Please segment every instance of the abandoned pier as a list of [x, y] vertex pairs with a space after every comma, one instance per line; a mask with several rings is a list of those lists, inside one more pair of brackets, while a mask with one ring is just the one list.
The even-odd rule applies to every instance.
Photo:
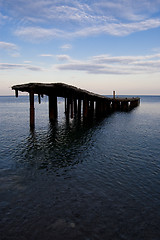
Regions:
[[50, 121], [54, 121], [57, 117], [58, 108], [57, 101], [57, 97], [61, 97], [65, 99], [65, 113], [67, 118], [79, 117], [83, 116], [83, 118], [93, 117], [95, 116], [100, 117], [105, 116], [109, 113], [113, 111], [127, 111], [133, 108], [138, 106], [140, 102], [140, 98], [136, 97], [136, 98], [115, 98], [115, 92], [113, 92], [113, 97], [111, 98], [89, 92], [85, 90], [80, 89], [76, 87], [62, 83], [27, 83], [29, 84], [24, 84], [12, 86], [12, 90], [15, 90], [16, 97], [18, 97], [18, 91], [25, 92], [29, 92], [30, 106], [30, 127], [34, 129], [35, 123], [35, 116], [34, 99], [34, 95], [37, 94], [38, 96], [39, 103], [41, 103], [41, 99], [44, 95], [48, 95], [49, 109], [49, 117]]

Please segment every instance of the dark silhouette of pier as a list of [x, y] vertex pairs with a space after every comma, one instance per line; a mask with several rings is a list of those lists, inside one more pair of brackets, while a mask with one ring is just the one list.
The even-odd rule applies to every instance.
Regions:
[[113, 93], [113, 98], [107, 97], [90, 92], [73, 86], [62, 83], [27, 83], [29, 84], [24, 84], [12, 86], [12, 90], [15, 90], [16, 97], [18, 97], [18, 91], [24, 92], [28, 92], [30, 97], [30, 127], [34, 129], [35, 123], [35, 117], [34, 98], [34, 94], [38, 94], [39, 103], [41, 103], [41, 97], [43, 98], [44, 94], [48, 96], [49, 106], [49, 117], [50, 121], [54, 121], [57, 117], [57, 97], [63, 97], [65, 100], [65, 113], [67, 118], [80, 117], [83, 115], [83, 118], [86, 118], [95, 116], [99, 117], [105, 116], [109, 113], [113, 111], [127, 111], [133, 108], [138, 106], [140, 102], [140, 98], [136, 97], [137, 98], [115, 98], [115, 90]]

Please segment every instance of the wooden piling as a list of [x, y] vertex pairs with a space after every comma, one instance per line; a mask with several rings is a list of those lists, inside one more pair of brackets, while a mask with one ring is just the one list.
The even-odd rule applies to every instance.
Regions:
[[75, 97], [74, 102], [74, 116], [76, 116], [77, 112], [77, 99]]
[[130, 101], [130, 107], [131, 109], [137, 107], [140, 103], [139, 99], [137, 100], [136, 100], [132, 101], [134, 100]]
[[128, 111], [128, 101], [122, 101], [121, 104], [121, 110], [124, 111]]
[[121, 110], [120, 109], [121, 105], [120, 107], [120, 101], [113, 101], [112, 104], [113, 111]]
[[131, 101], [130, 103], [130, 107], [131, 109], [135, 107], [136, 106], [134, 101]]
[[80, 119], [81, 115], [81, 99], [78, 99], [78, 116]]
[[102, 117], [106, 116], [107, 113], [106, 108], [106, 101], [102, 100], [100, 103], [100, 116]]
[[16, 99], [18, 96], [18, 90], [15, 90]]
[[65, 115], [67, 111], [67, 98], [65, 98]]
[[115, 91], [113, 91], [113, 99], [115, 99]]
[[94, 115], [94, 101], [91, 100], [90, 103], [90, 114], [93, 115]]
[[57, 96], [49, 95], [49, 117], [50, 121], [52, 121], [56, 119], [57, 117]]
[[34, 93], [31, 89], [30, 94], [30, 127], [33, 128], [34, 128], [35, 124], [35, 116], [34, 101]]
[[101, 102], [102, 101], [98, 100], [96, 102], [96, 116], [99, 117], [101, 116]]
[[41, 96], [42, 95], [38, 94], [38, 99], [39, 105], [41, 102]]
[[84, 97], [83, 102], [83, 116], [85, 119], [88, 115], [88, 101], [87, 97]]
[[66, 105], [66, 118], [69, 118], [70, 110], [70, 99], [68, 97], [66, 100], [67, 104]]
[[110, 105], [110, 101], [105, 101], [105, 112], [106, 114], [110, 113], [111, 109]]
[[71, 120], [73, 117], [73, 99], [72, 98], [70, 103], [71, 105]]

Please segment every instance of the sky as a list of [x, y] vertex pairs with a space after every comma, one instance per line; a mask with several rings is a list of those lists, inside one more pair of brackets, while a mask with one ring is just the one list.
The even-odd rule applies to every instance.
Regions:
[[110, 95], [114, 89], [117, 95], [127, 94], [140, 95], [160, 95], [160, 0], [62, 0], [0, 0], [0, 95], [13, 95], [14, 93], [11, 89], [12, 85], [27, 83], [31, 82], [50, 83], [62, 82], [68, 84], [100, 94]]

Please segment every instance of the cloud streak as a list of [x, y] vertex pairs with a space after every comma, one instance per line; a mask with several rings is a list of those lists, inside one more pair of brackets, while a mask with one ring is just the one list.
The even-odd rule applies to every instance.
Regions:
[[66, 45], [62, 45], [60, 48], [65, 51], [68, 50], [70, 50], [72, 47], [72, 45], [68, 44], [64, 44]]
[[109, 23], [105, 25], [88, 27], [78, 30], [77, 31], [69, 32], [57, 29], [48, 29], [37, 27], [31, 27], [21, 28], [17, 30], [16, 29], [15, 35], [19, 36], [34, 40], [45, 39], [65, 38], [68, 39], [79, 37], [84, 37], [97, 35], [102, 34], [107, 34], [115, 36], [126, 36], [135, 32], [143, 31], [160, 27], [160, 18], [155, 18], [157, 19], [150, 19], [143, 21], [131, 23], [120, 23], [122, 22], [116, 23]]
[[0, 25], [3, 24], [7, 19], [8, 21], [8, 17], [4, 15], [0, 12]]
[[159, 0], [145, 0], [141, 1], [137, 0], [109, 0], [89, 1], [77, 0], [66, 0], [62, 1], [56, 0], [27, 0], [29, 1], [21, 0], [17, 0], [15, 4], [12, 0], [5, 2], [1, 3], [3, 8], [8, 10], [8, 11], [13, 17], [22, 18], [22, 17], [27, 21], [31, 22], [31, 21], [35, 22], [36, 18], [38, 23], [40, 18], [45, 22], [52, 19], [52, 21], [56, 20], [64, 22], [69, 21], [73, 21], [79, 23], [92, 23], [108, 21], [108, 19], [117, 19], [138, 20], [142, 19], [147, 18], [157, 12], [159, 8]]
[[58, 55], [56, 56], [59, 61], [70, 61], [72, 59], [67, 55]]
[[18, 49], [17, 45], [13, 44], [14, 43], [2, 42], [0, 40], [0, 48], [2, 49], [9, 50], [13, 50], [11, 51], [15, 50], [19, 50]]
[[19, 57], [20, 54], [19, 53], [17, 45], [12, 43], [6, 42], [2, 42], [1, 40], [0, 45], [0, 49], [7, 51], [7, 53], [13, 57]]
[[20, 69], [18, 70], [24, 69], [34, 71], [42, 71], [44, 70], [40, 67], [34, 66], [27, 64], [19, 64], [5, 63], [0, 63], [0, 70], [11, 70]]
[[[17, 0], [15, 4], [12, 0], [1, 3], [2, 7], [7, 11], [9, 19], [17, 19], [17, 29], [14, 31], [16, 35], [28, 39], [37, 40], [42, 39], [67, 38], [84, 37], [102, 34], [118, 36], [125, 36], [135, 32], [144, 31], [155, 28], [160, 27], [160, 18], [155, 16], [159, 11], [159, 0], [145, 0], [141, 1], [137, 0], [109, 0], [89, 1], [85, 2], [81, 0], [66, 0], [62, 1], [56, 0], [27, 0], [29, 1], [21, 0]], [[6, 18], [1, 13], [0, 18]]]
[[[19, 70], [42, 71], [52, 71], [56, 70], [63, 71], [79, 71], [84, 72], [89, 74], [110, 75], [125, 75], [146, 74], [150, 74], [159, 73], [160, 65], [160, 53], [150, 55], [128, 56], [120, 56], [102, 55], [94, 56], [89, 58], [85, 60], [81, 60], [73, 59], [67, 55], [55, 55], [59, 63], [54, 65], [50, 68], [46, 69], [41, 67], [32, 65], [27, 62], [23, 64], [5, 63], [0, 63], [0, 70]], [[48, 56], [53, 56], [48, 54], [49, 55], [41, 54], [45, 57]]]
[[135, 56], [115, 56], [117, 57], [105, 55], [95, 56], [91, 58], [84, 61], [75, 60], [68, 57], [69, 61], [67, 63], [54, 65], [54, 69], [55, 68], [62, 71], [63, 70], [68, 71], [66, 70], [73, 71], [81, 71], [86, 72], [89, 74], [125, 74], [123, 75], [130, 74], [148, 74], [159, 73], [160, 65], [160, 54], [153, 54], [155, 55]]
[[38, 56], [43, 57], [50, 57], [48, 58], [53, 57], [55, 56], [52, 54], [41, 54]]

